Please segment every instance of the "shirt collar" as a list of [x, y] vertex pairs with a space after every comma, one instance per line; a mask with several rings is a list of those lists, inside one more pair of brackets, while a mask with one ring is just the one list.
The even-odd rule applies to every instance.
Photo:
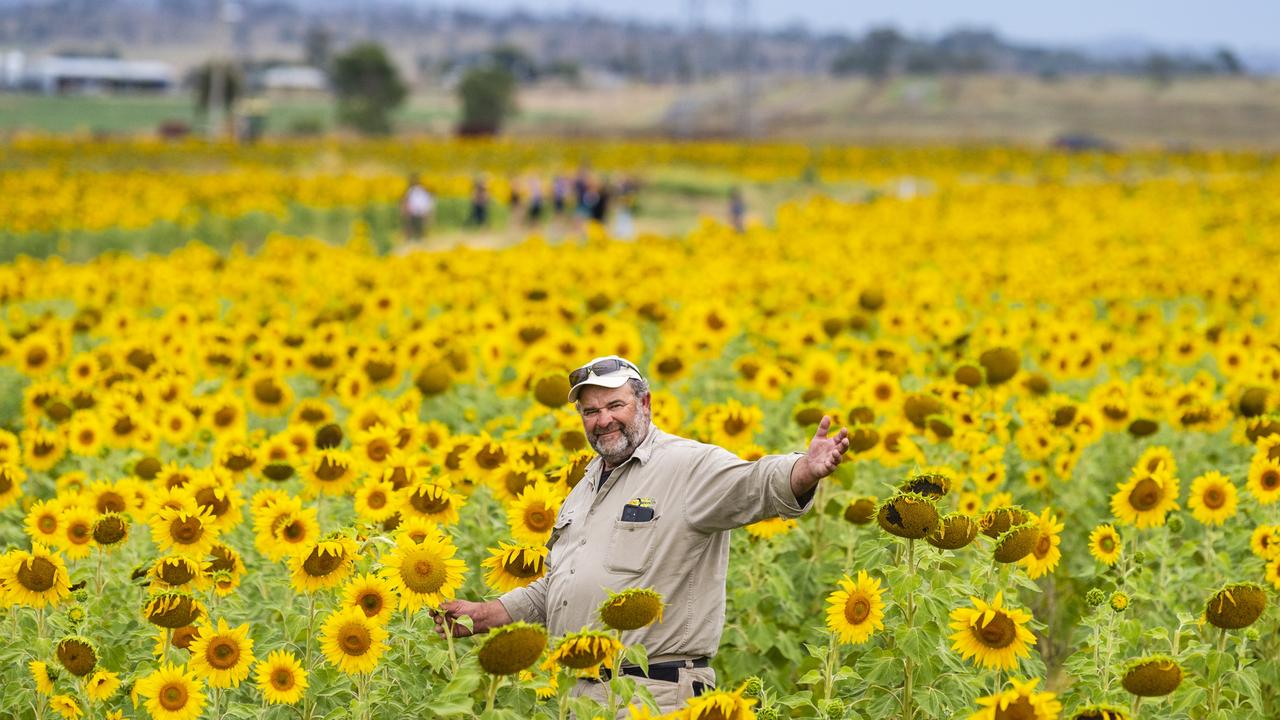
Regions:
[[[656, 437], [661, 432], [651, 421], [648, 426], [646, 437], [637, 448], [632, 455], [610, 471], [611, 473], [621, 468], [634, 459], [642, 465], [646, 464], [651, 456]], [[592, 461], [598, 469], [597, 477], [605, 471], [603, 458], [598, 455]]]

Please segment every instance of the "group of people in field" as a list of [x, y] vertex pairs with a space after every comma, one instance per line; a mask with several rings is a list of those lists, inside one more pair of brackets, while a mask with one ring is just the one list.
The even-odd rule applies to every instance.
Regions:
[[[521, 223], [528, 227], [537, 227], [551, 218], [566, 221], [579, 231], [589, 220], [606, 225], [613, 219], [612, 233], [619, 236], [629, 236], [633, 231], [632, 219], [637, 209], [640, 182], [630, 175], [616, 182], [605, 176], [599, 176], [584, 167], [572, 176], [561, 174], [554, 175], [549, 182], [537, 175], [512, 178], [508, 185], [506, 204], [509, 223]], [[412, 173], [400, 201], [400, 212], [403, 235], [410, 242], [424, 240], [429, 229], [437, 220], [438, 201], [431, 189], [422, 183], [418, 175]], [[483, 228], [491, 225], [494, 200], [488, 181], [478, 175], [473, 181], [464, 227]]]

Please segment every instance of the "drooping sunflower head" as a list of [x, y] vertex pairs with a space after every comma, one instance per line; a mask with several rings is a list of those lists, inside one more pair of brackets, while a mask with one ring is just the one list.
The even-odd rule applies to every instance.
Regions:
[[1013, 563], [1018, 561], [1032, 553], [1040, 536], [1040, 530], [1038, 522], [1030, 521], [1013, 527], [1001, 534], [996, 540], [993, 557], [996, 562], [1005, 563]]
[[900, 493], [881, 503], [877, 513], [877, 521], [881, 528], [890, 534], [907, 539], [918, 539], [926, 537], [936, 531], [940, 521], [938, 512], [928, 497], [914, 493]]
[[[713, 690], [689, 699], [681, 717], [687, 717], [691, 720], [754, 720], [756, 714], [751, 710], [757, 699], [744, 697], [744, 688], [740, 686], [736, 691]], [[825, 711], [831, 716], [842, 715], [842, 712], [831, 712], [838, 709], [829, 704]]]
[[206, 575], [204, 564], [190, 558], [180, 555], [171, 555], [159, 559], [152, 567], [149, 574], [157, 587], [166, 588], [195, 588], [203, 586]]
[[1032, 519], [1032, 515], [1021, 507], [1004, 505], [993, 508], [985, 513], [979, 522], [981, 532], [986, 536], [996, 539], [1014, 527], [1025, 524]]
[[114, 512], [110, 512], [99, 516], [94, 522], [92, 529], [92, 535], [95, 542], [100, 546], [106, 548], [115, 547], [122, 543], [128, 538], [129, 528], [128, 520], [122, 515]]
[[900, 491], [906, 493], [914, 493], [934, 499], [942, 497], [948, 493], [952, 486], [951, 478], [939, 473], [925, 473], [911, 476], [900, 486]]
[[1130, 720], [1128, 711], [1115, 705], [1103, 704], [1092, 704], [1079, 709], [1071, 716], [1071, 720]]
[[834, 634], [839, 642], [849, 644], [864, 644], [877, 629], [883, 629], [884, 606], [879, 579], [871, 578], [864, 570], [860, 570], [855, 580], [846, 576], [840, 580], [838, 589], [829, 595], [826, 622], [828, 630]]
[[1158, 697], [1170, 694], [1180, 685], [1183, 677], [1182, 667], [1172, 658], [1165, 655], [1153, 655], [1131, 661], [1123, 671], [1121, 682], [1125, 690], [1134, 695], [1142, 697]]
[[598, 613], [601, 619], [607, 626], [620, 631], [634, 630], [656, 621], [661, 623], [664, 606], [663, 597], [657, 592], [649, 588], [630, 588], [618, 593], [610, 592], [608, 598], [598, 607]]
[[870, 523], [876, 515], [878, 500], [874, 495], [861, 495], [853, 498], [846, 506], [843, 513], [844, 520], [853, 524], [862, 525]]
[[546, 630], [543, 626], [520, 622], [514, 622], [491, 631], [488, 638], [478, 652], [477, 658], [482, 668], [488, 673], [494, 675], [511, 675], [531, 667], [541, 655], [546, 647], [548, 639]]
[[951, 628], [956, 631], [949, 637], [953, 641], [952, 648], [967, 659], [973, 659], [980, 667], [1006, 670], [1014, 668], [1019, 658], [1028, 656], [1036, 637], [1025, 626], [1032, 618], [1031, 614], [1020, 610], [1004, 607], [1002, 593], [998, 593], [991, 604], [976, 597], [971, 599], [974, 607], [957, 609], [951, 612]]
[[979, 531], [978, 523], [972, 516], [959, 512], [955, 512], [947, 515], [941, 519], [937, 530], [925, 538], [929, 544], [940, 549], [953, 550], [961, 549], [973, 542]]
[[1219, 628], [1226, 629], [1239, 629], [1247, 627], [1257, 621], [1266, 608], [1267, 602], [1267, 594], [1265, 588], [1255, 583], [1246, 582], [1227, 585], [1212, 595], [1207, 601], [1204, 612], [1206, 621]]
[[200, 602], [189, 594], [177, 591], [166, 591], [152, 597], [143, 605], [143, 615], [149, 622], [160, 627], [174, 629], [191, 625], [202, 616], [204, 609]]
[[590, 674], [597, 674], [601, 664], [611, 661], [623, 648], [621, 642], [612, 634], [600, 631], [584, 629], [578, 632], [565, 635], [559, 642], [548, 658], [548, 662], [575, 670], [586, 671]]
[[517, 545], [501, 542], [498, 548], [490, 548], [491, 555], [481, 564], [490, 570], [486, 575], [486, 583], [500, 592], [507, 592], [518, 587], [527, 586], [545, 574], [548, 550], [545, 545], [521, 544]]
[[71, 674], [78, 677], [84, 677], [93, 671], [97, 665], [99, 655], [95, 646], [88, 638], [76, 635], [65, 637], [59, 641], [56, 647], [56, 656], [60, 664]]

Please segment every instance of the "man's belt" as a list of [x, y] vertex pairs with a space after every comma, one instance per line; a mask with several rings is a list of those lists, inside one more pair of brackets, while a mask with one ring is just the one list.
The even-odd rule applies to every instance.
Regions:
[[[667, 682], [679, 682], [679, 671], [683, 668], [701, 668], [709, 666], [709, 660], [705, 656], [685, 661], [674, 661], [650, 664], [648, 675], [640, 666], [624, 666], [620, 668], [620, 674], [641, 677]], [[600, 680], [605, 683], [612, 678], [612, 670], [603, 667], [600, 672]]]

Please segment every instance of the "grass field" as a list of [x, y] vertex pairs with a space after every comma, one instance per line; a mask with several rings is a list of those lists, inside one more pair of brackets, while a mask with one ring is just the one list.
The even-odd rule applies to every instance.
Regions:
[[[1029, 77], [988, 75], [984, 76], [902, 77], [878, 84], [862, 79], [762, 77], [751, 88], [750, 128], [758, 138], [857, 143], [906, 142], [1008, 142], [1041, 145], [1067, 133], [1092, 135], [1126, 147], [1280, 147], [1280, 77], [1182, 79], [1161, 87], [1141, 77], [1078, 77], [1050, 80]], [[735, 77], [686, 86], [637, 84], [583, 89], [552, 85], [523, 88], [518, 101], [520, 111], [506, 128], [512, 135], [735, 137], [741, 125], [742, 85]], [[50, 132], [150, 133], [165, 120], [187, 121], [199, 132], [203, 124], [186, 93], [160, 97], [53, 97], [0, 94], [0, 134], [21, 129]], [[457, 99], [443, 87], [418, 90], [393, 117], [399, 131], [447, 136], [457, 122]], [[267, 133], [326, 132], [334, 129], [333, 105], [325, 98], [279, 98], [269, 101]]]

